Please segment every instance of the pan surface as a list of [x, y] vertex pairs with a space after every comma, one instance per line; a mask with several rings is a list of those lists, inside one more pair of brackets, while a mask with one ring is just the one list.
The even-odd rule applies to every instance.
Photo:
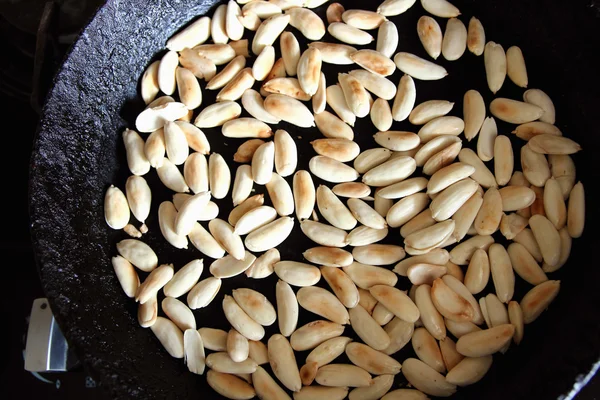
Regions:
[[[215, 1], [112, 0], [100, 9], [71, 50], [48, 97], [31, 163], [30, 202], [33, 237], [42, 283], [64, 333], [95, 376], [114, 398], [152, 399], [218, 397], [206, 384], [205, 378], [190, 374], [182, 361], [170, 358], [150, 331], [138, 327], [135, 303], [123, 295], [109, 261], [116, 254], [115, 243], [127, 236], [109, 229], [103, 220], [103, 193], [111, 183], [123, 188], [128, 175], [121, 133], [143, 108], [137, 81], [147, 65], [163, 54], [165, 40], [194, 17], [208, 13]], [[585, 183], [588, 207], [585, 236], [574, 241], [569, 263], [549, 278], [561, 280], [561, 292], [548, 311], [533, 324], [527, 326], [523, 342], [503, 356], [496, 356], [491, 370], [480, 383], [459, 390], [455, 398], [482, 399], [530, 398], [549, 399], [567, 395], [600, 358], [600, 321], [597, 310], [600, 300], [600, 274], [595, 253], [600, 246], [600, 236], [594, 231], [599, 222], [597, 187], [600, 176], [596, 152], [600, 145], [598, 117], [600, 87], [594, 60], [600, 45], [600, 6], [594, 2], [498, 1], [455, 1], [466, 24], [473, 14], [482, 21], [488, 38], [505, 46], [518, 45], [523, 51], [528, 66], [530, 87], [544, 89], [555, 102], [560, 130], [580, 143], [585, 150], [575, 156], [578, 178]], [[493, 98], [486, 85], [482, 59], [467, 52], [459, 62], [438, 61], [449, 71], [449, 76], [440, 82], [417, 81], [417, 103], [431, 99], [446, 99], [456, 102], [452, 115], [462, 116], [462, 96], [467, 89], [479, 89], [488, 104]], [[235, 287], [257, 288], [274, 302], [275, 276], [257, 281], [239, 277], [226, 280], [216, 300], [207, 308], [195, 313], [198, 325], [228, 329], [219, 303]], [[172, 195], [165, 188], [154, 191], [149, 233], [142, 238], [159, 254], [159, 263], [174, 263], [176, 268], [202, 255], [194, 249], [176, 252], [160, 235], [155, 214], [159, 203]], [[405, 14], [392, 18], [400, 30], [399, 50], [426, 56], [416, 36], [416, 20], [425, 13], [418, 2]], [[316, 129], [302, 130], [286, 124], [279, 125], [299, 141], [299, 169], [305, 169], [314, 152], [307, 142], [321, 136]], [[283, 259], [302, 260], [301, 250], [313, 246], [296, 225], [293, 235], [279, 248]], [[223, 141], [218, 129], [206, 129], [213, 150], [229, 160], [241, 141]], [[354, 130], [361, 148], [373, 147], [374, 128], [367, 117], [359, 122]], [[519, 99], [523, 91], [507, 80], [498, 95]], [[376, 8], [375, 2], [341, 1], [346, 8]], [[331, 83], [342, 69], [329, 66], [324, 70]], [[161, 186], [153, 170], [146, 177], [153, 188]], [[519, 299], [529, 288], [521, 280], [514, 298]], [[415, 130], [409, 123], [394, 123], [394, 130]], [[213, 101], [215, 93], [204, 92], [203, 107]], [[397, 355], [401, 360], [413, 353], [410, 345]], [[227, 215], [231, 207], [221, 200], [222, 217]], [[387, 240], [388, 244], [400, 240], [396, 229]], [[509, 134], [511, 126], [499, 123], [500, 133]], [[299, 326], [312, 319], [303, 311]], [[409, 288], [408, 280], [400, 278], [398, 287]], [[209, 260], [205, 258], [204, 277], [208, 275]], [[391, 79], [397, 83], [401, 75], [398, 70]], [[267, 336], [276, 332], [276, 325], [267, 329]], [[316, 11], [323, 17], [326, 5]], [[394, 388], [404, 381], [398, 375]], [[301, 364], [306, 354], [296, 356]], [[446, 22], [438, 19], [443, 29]]]

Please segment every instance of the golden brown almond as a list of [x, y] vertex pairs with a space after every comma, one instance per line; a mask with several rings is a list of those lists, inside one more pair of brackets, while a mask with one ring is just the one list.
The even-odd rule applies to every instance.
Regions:
[[535, 152], [543, 154], [551, 154], [564, 155], [573, 154], [581, 150], [581, 146], [577, 143], [570, 139], [565, 137], [552, 134], [541, 134], [533, 137], [529, 140], [528, 145]]
[[319, 16], [311, 10], [299, 7], [295, 7], [285, 11], [285, 13], [290, 16], [290, 25], [296, 28], [308, 39], [312, 41], [320, 40], [325, 34], [325, 27], [323, 22]]
[[350, 57], [354, 62], [368, 71], [383, 76], [388, 76], [394, 73], [396, 67], [393, 61], [379, 52], [374, 50], [364, 49], [351, 54]]
[[541, 117], [544, 112], [541, 108], [532, 104], [522, 102], [505, 98], [497, 98], [490, 103], [490, 112], [497, 118], [509, 123], [517, 124], [521, 124], [533, 121]]
[[541, 283], [536, 286], [527, 293], [523, 298], [520, 303], [523, 314], [523, 320], [526, 325], [536, 320], [539, 316], [550, 304], [557, 296], [560, 288], [560, 281], [552, 280]]
[[467, 44], [469, 51], [478, 56], [483, 54], [486, 42], [485, 32], [480, 20], [475, 17], [471, 17], [469, 22], [467, 40]]
[[290, 338], [290, 342], [293, 349], [297, 351], [300, 351], [312, 349], [327, 340], [341, 335], [344, 329], [343, 325], [337, 324], [332, 322], [321, 320], [316, 320], [305, 325], [295, 331]]
[[357, 287], [347, 274], [338, 268], [323, 266], [321, 269], [322, 276], [326, 281], [340, 301], [348, 308], [355, 307], [358, 303], [359, 299], [359, 295]]
[[371, 189], [366, 185], [362, 183], [358, 182], [347, 182], [335, 185], [332, 189], [333, 192], [340, 197], [353, 198], [363, 198], [370, 195]]

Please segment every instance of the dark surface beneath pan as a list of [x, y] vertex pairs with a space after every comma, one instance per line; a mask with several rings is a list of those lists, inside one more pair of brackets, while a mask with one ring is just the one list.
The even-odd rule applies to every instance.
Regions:
[[[33, 237], [42, 281], [55, 314], [69, 340], [92, 371], [114, 398], [218, 398], [203, 378], [190, 374], [182, 361], [170, 358], [150, 331], [138, 327], [135, 303], [123, 295], [110, 265], [110, 258], [116, 254], [115, 243], [127, 236], [108, 229], [103, 218], [103, 193], [111, 183], [123, 188], [128, 172], [120, 133], [126, 126], [133, 127], [135, 115], [144, 108], [138, 94], [138, 78], [151, 61], [161, 56], [166, 39], [194, 17], [208, 12], [213, 1], [162, 1], [132, 0], [107, 2], [83, 32], [58, 75], [47, 102], [31, 164], [31, 218]], [[560, 296], [535, 324], [526, 326], [524, 341], [504, 355], [496, 356], [491, 370], [482, 382], [458, 391], [456, 398], [481, 399], [553, 399], [570, 392], [577, 379], [583, 378], [600, 356], [600, 320], [598, 316], [600, 271], [595, 255], [600, 243], [596, 228], [599, 222], [596, 185], [600, 176], [596, 156], [600, 143], [598, 132], [599, 89], [596, 61], [600, 40], [600, 6], [591, 1], [564, 2], [529, 1], [456, 1], [465, 24], [473, 14], [482, 20], [488, 38], [505, 46], [519, 45], [525, 54], [531, 88], [542, 88], [556, 102], [557, 124], [565, 134], [580, 142], [585, 150], [575, 156], [579, 178], [586, 184], [588, 210], [585, 235], [574, 243], [569, 263], [549, 278], [562, 280]], [[466, 53], [459, 62], [438, 61], [449, 71], [449, 77], [437, 82], [416, 81], [418, 103], [431, 99], [446, 99], [457, 102], [451, 114], [462, 116], [462, 96], [467, 89], [479, 89], [488, 104], [493, 98], [486, 85], [482, 58]], [[174, 263], [177, 269], [190, 260], [203, 256], [191, 246], [187, 251], [175, 251], [160, 235], [155, 213], [160, 202], [172, 196], [159, 183], [154, 170], [146, 177], [154, 188], [153, 211], [148, 222], [151, 231], [142, 239], [155, 249], [161, 263]], [[216, 300], [206, 309], [195, 312], [199, 326], [228, 328], [219, 303], [235, 287], [258, 288], [274, 302], [275, 276], [258, 281], [239, 277], [226, 280]], [[418, 3], [406, 13], [392, 19], [400, 29], [399, 51], [408, 51], [426, 57], [416, 35], [416, 20], [425, 13]], [[281, 123], [295, 138], [299, 136], [299, 168], [307, 169], [307, 162], [314, 154], [308, 142], [321, 136], [316, 129], [303, 130]], [[312, 245], [296, 226], [291, 238], [280, 247], [282, 259], [302, 260], [301, 252]], [[223, 140], [218, 129], [206, 129], [213, 149], [229, 160], [242, 140]], [[356, 139], [363, 149], [374, 146], [372, 125], [367, 117], [355, 125]], [[498, 96], [520, 99], [523, 91], [507, 80]], [[342, 2], [347, 8], [376, 8], [376, 2]], [[331, 85], [342, 68], [325, 67]], [[515, 299], [519, 300], [530, 287], [519, 280]], [[405, 122], [394, 123], [393, 130], [414, 130], [418, 128]], [[224, 219], [229, 211], [230, 197], [219, 203]], [[412, 355], [410, 344], [397, 355], [400, 360]], [[392, 243], [400, 241], [396, 228], [385, 241]], [[205, 91], [203, 106], [214, 100], [214, 94]], [[499, 123], [500, 133], [509, 134], [511, 126]], [[303, 311], [300, 324], [315, 319]], [[408, 279], [400, 278], [398, 287], [409, 288]], [[403, 385], [402, 374], [398, 376], [393, 388]], [[396, 83], [402, 74], [398, 71], [391, 77]], [[276, 332], [276, 324], [267, 330], [267, 336]], [[302, 364], [306, 353], [300, 353], [297, 360]], [[324, 18], [325, 6], [316, 11]], [[206, 257], [204, 277], [209, 275]], [[438, 18], [443, 30], [446, 21]], [[289, 26], [299, 39], [302, 35]]]

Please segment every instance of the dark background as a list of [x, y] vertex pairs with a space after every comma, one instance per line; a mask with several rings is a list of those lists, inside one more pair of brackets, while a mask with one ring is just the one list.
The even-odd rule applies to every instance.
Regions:
[[[1, 304], [2, 326], [8, 335], [0, 351], [0, 397], [4, 399], [26, 398], [65, 399], [85, 397], [89, 400], [104, 399], [103, 393], [80, 366], [67, 373], [43, 375], [53, 383], [44, 383], [23, 369], [23, 354], [28, 318], [33, 300], [44, 295], [39, 280], [30, 241], [28, 210], [28, 178], [29, 162], [32, 144], [35, 139], [39, 108], [52, 76], [69, 46], [79, 30], [91, 16], [102, 0], [57, 1], [49, 19], [48, 29], [38, 30], [46, 2], [42, 0], [0, 0], [0, 113], [4, 142], [4, 150], [3, 193], [4, 228], [0, 232], [0, 249], [3, 255], [2, 278], [3, 298]], [[600, 395], [600, 380], [597, 376], [575, 397], [579, 400], [597, 399]], [[36, 49], [37, 37], [44, 38], [45, 31], [51, 45]], [[594, 7], [593, 0], [588, 5]]]

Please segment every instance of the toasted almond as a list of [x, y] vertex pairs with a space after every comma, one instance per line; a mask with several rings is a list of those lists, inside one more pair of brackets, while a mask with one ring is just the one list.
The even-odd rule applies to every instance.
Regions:
[[283, 130], [277, 130], [274, 137], [275, 149], [275, 166], [279, 175], [283, 177], [291, 175], [295, 171], [297, 164], [297, 149], [294, 141], [287, 131]]
[[[232, 60], [236, 56], [235, 51], [229, 44], [203, 44], [201, 45], [195, 46], [192, 50], [200, 56], [206, 57], [210, 60], [216, 65], [221, 65], [227, 63]], [[239, 21], [235, 17], [235, 22], [239, 25]], [[208, 78], [205, 76], [207, 80], [213, 77]]]
[[537, 285], [547, 280], [547, 276], [533, 257], [521, 243], [512, 243], [508, 248], [508, 253], [510, 257], [512, 265], [515, 271], [522, 278], [533, 285]]
[[222, 303], [224, 312], [227, 319], [236, 330], [250, 340], [260, 340], [264, 335], [264, 328], [250, 317], [243, 310], [231, 296], [226, 295]]
[[201, 335], [204, 346], [204, 348], [213, 351], [221, 352], [226, 350], [227, 332], [220, 329], [206, 328], [201, 328], [197, 330]]
[[[214, 60], [206, 55], [199, 52], [197, 48], [186, 48], [179, 52], [179, 62], [184, 67], [192, 72], [195, 77], [209, 81], [216, 75], [216, 66]], [[228, 62], [222, 60], [229, 60], [234, 57], [229, 58], [231, 51], [229, 51], [224, 59], [220, 60], [222, 62]], [[216, 56], [213, 51], [213, 56]]]
[[544, 110], [544, 114], [540, 117], [540, 121], [550, 124], [555, 124], [555, 108], [553, 103], [549, 96], [546, 93], [539, 89], [528, 89], [523, 95], [524, 101], [538, 106]]
[[446, 337], [440, 341], [440, 349], [442, 356], [443, 360], [447, 370], [450, 371], [457, 365], [466, 357], [457, 352], [455, 343], [450, 337]]
[[274, 307], [265, 296], [258, 292], [251, 289], [243, 288], [232, 290], [233, 297], [241, 308], [255, 321], [264, 326], [272, 325], [276, 319], [276, 313]]
[[370, 104], [368, 92], [366, 90], [358, 80], [354, 76], [347, 74], [338, 74], [338, 78], [346, 103], [350, 109], [357, 117], [361, 118], [369, 114], [370, 108]]
[[340, 197], [355, 198], [363, 198], [370, 195], [371, 189], [366, 185], [362, 183], [358, 182], [347, 182], [335, 185], [332, 189], [333, 192]]
[[354, 76], [366, 89], [370, 91], [378, 97], [387, 100], [391, 100], [396, 95], [396, 86], [388, 79], [375, 73], [366, 70], [358, 69], [350, 71], [350, 75]]
[[310, 96], [301, 88], [299, 80], [295, 78], [278, 77], [269, 80], [262, 86], [262, 90], [272, 94], [280, 94], [285, 95], [292, 98], [304, 101], [310, 100]]
[[249, 358], [256, 362], [259, 366], [264, 364], [269, 363], [267, 346], [260, 341], [255, 341], [249, 340]]
[[513, 338], [515, 344], [519, 345], [523, 337], [524, 332], [524, 326], [523, 313], [520, 306], [518, 302], [514, 301], [510, 301], [508, 305], [508, 313], [510, 322], [515, 328], [515, 332]]
[[325, 318], [333, 322], [343, 325], [349, 323], [349, 316], [347, 311], [338, 298], [326, 290], [318, 287], [302, 287], [297, 294], [298, 303], [304, 308], [309, 311]]
[[204, 128], [220, 126], [231, 120], [237, 118], [241, 113], [241, 107], [235, 101], [225, 101], [210, 105], [204, 108], [196, 118], [194, 125]]
[[499, 300], [497, 296], [491, 293], [486, 296], [479, 299], [480, 304], [482, 312], [484, 315], [485, 320], [488, 327], [489, 328], [505, 324], [509, 324], [509, 318], [507, 310], [505, 305]]
[[517, 214], [505, 214], [502, 218], [500, 225], [500, 230], [507, 240], [511, 240], [515, 238], [528, 224], [528, 219], [521, 216]]
[[539, 187], [543, 187], [546, 181], [552, 176], [545, 156], [542, 154], [534, 152], [528, 145], [521, 147], [521, 165], [526, 179], [533, 185]]
[[456, 386], [448, 382], [445, 377], [423, 362], [417, 359], [409, 358], [404, 361], [402, 371], [405, 377], [411, 385], [423, 392], [435, 396], [441, 396], [446, 397], [452, 395], [456, 390]]
[[416, 79], [425, 80], [438, 80], [443, 78], [448, 74], [445, 68], [421, 58], [411, 53], [399, 52], [394, 57], [394, 61], [398, 69]]
[[246, 1], [242, 10], [244, 12], [251, 12], [255, 13], [258, 17], [262, 19], [266, 19], [273, 16], [281, 14], [282, 10], [277, 4], [269, 2], [257, 1]]
[[358, 50], [354, 47], [343, 44], [334, 43], [318, 42], [311, 42], [308, 46], [312, 48], [317, 48], [321, 52], [322, 60], [323, 62], [328, 63], [339, 65], [345, 65], [354, 64], [354, 61], [350, 57], [350, 55]]
[[466, 334], [459, 339], [456, 346], [458, 352], [468, 357], [484, 357], [495, 353], [500, 350], [511, 341], [515, 330], [514, 326], [510, 324], [503, 324], [492, 328]]
[[264, 47], [268, 45], [272, 45], [286, 27], [290, 21], [290, 15], [277, 14], [279, 15], [274, 15], [266, 19], [258, 28], [255, 34], [252, 44], [252, 52], [257, 55], [261, 52]]
[[427, 194], [435, 194], [440, 192], [455, 183], [470, 176], [475, 172], [475, 168], [473, 166], [459, 162], [458, 162], [442, 168], [435, 172], [427, 183]]
[[164, 159], [166, 150], [164, 138], [164, 129], [160, 128], [149, 135], [144, 146], [144, 153], [149, 162], [152, 167], [157, 168], [161, 167]]
[[309, 218], [315, 204], [316, 197], [314, 184], [310, 175], [307, 171], [302, 170], [294, 173], [293, 186], [293, 194], [297, 218], [301, 221]]
[[531, 189], [527, 187], [519, 186], [507, 186], [507, 187], [500, 189], [499, 192], [502, 198], [502, 207], [503, 211], [514, 211], [522, 209], [528, 207], [534, 203], [536, 196], [535, 192]]
[[[418, 390], [414, 389], [397, 389], [387, 393], [387, 394], [380, 399], [385, 400], [425, 400], [429, 398], [422, 392]], [[406, 0], [399, 0], [404, 2]]]
[[345, 350], [346, 354], [352, 363], [366, 370], [367, 372], [378, 375], [395, 375], [399, 373], [401, 368], [401, 364], [389, 356], [385, 354], [375, 350], [364, 344], [354, 342], [347, 345]]
[[310, 143], [318, 154], [328, 157], [341, 162], [346, 162], [351, 161], [357, 157], [360, 152], [359, 146], [351, 140], [339, 138], [329, 138], [325, 139], [318, 139], [311, 142]]
[[531, 289], [522, 299], [520, 305], [522, 310], [524, 323], [528, 324], [536, 320], [540, 315], [550, 304], [556, 297], [560, 289], [560, 281], [554, 280], [547, 281], [540, 284]]
[[372, 384], [371, 376], [368, 372], [361, 368], [353, 365], [345, 364], [331, 364], [319, 368], [315, 379], [317, 383], [324, 386], [339, 387], [366, 387]]
[[181, 101], [189, 110], [193, 110], [200, 106], [202, 99], [202, 93], [198, 81], [191, 71], [185, 68], [178, 67], [176, 71], [176, 78], [178, 90]]
[[378, 303], [378, 301], [372, 296], [368, 290], [363, 289], [359, 288], [358, 290], [360, 299], [359, 304], [370, 314], [372, 314], [374, 309]]
[[543, 259], [542, 253], [534, 235], [531, 229], [524, 229], [514, 237], [514, 241], [523, 245], [528, 251], [536, 260], [537, 262], [541, 262]]
[[358, 29], [369, 30], [378, 28], [383, 22], [387, 20], [384, 16], [376, 12], [359, 9], [352, 9], [350, 10], [346, 10], [342, 15], [342, 19], [345, 23]]
[[296, 28], [308, 39], [312, 41], [319, 40], [325, 35], [325, 27], [323, 22], [319, 16], [309, 9], [299, 7], [295, 7], [285, 11], [287, 15], [291, 16], [289, 24]]
[[394, 245], [380, 244], [372, 244], [368, 245], [354, 247], [352, 254], [355, 260], [362, 263], [366, 263], [368, 262], [373, 265], [386, 265], [398, 262], [400, 260], [404, 257], [406, 253], [402, 247]]
[[352, 140], [354, 136], [352, 129], [336, 116], [326, 111], [320, 113], [315, 115], [315, 122], [319, 130], [325, 137], [332, 138], [337, 138], [349, 140]]
[[500, 135], [495, 138], [493, 154], [494, 152], [494, 172], [497, 183], [501, 186], [506, 185], [509, 181], [513, 172], [514, 166], [514, 157], [511, 143], [509, 137], [502, 135]]
[[[490, 40], [485, 46], [484, 51], [484, 60], [487, 80], [489, 89], [495, 94], [502, 86], [506, 77], [507, 71], [507, 58], [502, 46]], [[502, 119], [501, 117], [497, 116], [498, 118]], [[495, 115], [494, 111], [491, 112]]]
[[331, 3], [328, 7], [326, 13], [327, 20], [328, 24], [330, 24], [334, 22], [341, 22], [342, 20], [342, 15], [345, 11], [344, 6], [339, 3]]
[[347, 274], [338, 268], [324, 266], [320, 268], [323, 277], [332, 289], [334, 293], [347, 308], [353, 308], [358, 304], [359, 298], [358, 290], [354, 283]]
[[398, 263], [394, 268], [394, 272], [402, 276], [407, 276], [408, 269], [412, 266], [420, 263], [440, 265], [445, 265], [449, 259], [449, 255], [447, 251], [442, 249], [436, 249], [431, 251], [426, 254], [416, 256], [408, 258]]
[[191, 290], [188, 294], [187, 298], [187, 302], [189, 306], [192, 310], [205, 307], [211, 302], [218, 293], [221, 286], [221, 279], [213, 277], [209, 277], [197, 283]]
[[170, 320], [168, 318], [158, 317], [155, 323], [150, 327], [152, 331], [170, 355], [175, 358], [184, 358], [184, 341], [183, 334], [179, 328]]
[[295, 76], [297, 72], [298, 62], [300, 58], [300, 47], [298, 42], [296, 38], [293, 33], [285, 31], [281, 34], [280, 41], [281, 52], [287, 75], [291, 76]]
[[467, 42], [467, 46], [470, 52], [478, 56], [483, 55], [486, 42], [485, 39], [485, 32], [480, 20], [475, 17], [471, 17], [468, 28]]
[[366, 49], [363, 49], [351, 54], [350, 57], [355, 63], [372, 73], [382, 76], [389, 76], [395, 71], [396, 67], [392, 60], [378, 51]]
[[465, 52], [467, 45], [467, 29], [463, 23], [458, 18], [450, 18], [447, 23], [442, 45], [442, 53], [445, 59], [451, 61], [459, 59]]
[[428, 16], [421, 16], [417, 23], [417, 32], [420, 40], [425, 50], [434, 60], [438, 58], [442, 50], [442, 42], [443, 38], [442, 31], [436, 20]]

